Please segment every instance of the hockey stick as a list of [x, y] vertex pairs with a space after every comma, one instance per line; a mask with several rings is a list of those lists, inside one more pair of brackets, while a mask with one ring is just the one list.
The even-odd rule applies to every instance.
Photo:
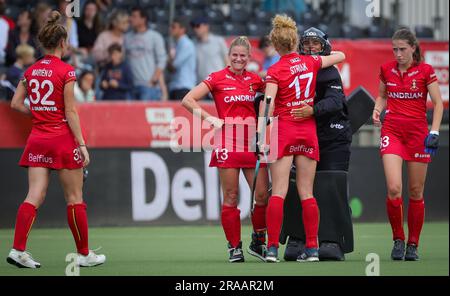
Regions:
[[[256, 144], [257, 160], [255, 168], [254, 176], [253, 180], [251, 196], [251, 214], [253, 214], [255, 205], [255, 197], [254, 197], [256, 186], [256, 182], [260, 167], [261, 160], [260, 159], [258, 143], [259, 139], [260, 136], [263, 138], [261, 140], [263, 145], [265, 143], [266, 133], [267, 120], [269, 111], [270, 105], [272, 98], [268, 96], [267, 98], [266, 96], [266, 103], [264, 113], [264, 118], [263, 116], [264, 123], [262, 128], [261, 135], [260, 135], [259, 135], [257, 131], [256, 138]], [[267, 157], [264, 150], [262, 152], [267, 164]]]

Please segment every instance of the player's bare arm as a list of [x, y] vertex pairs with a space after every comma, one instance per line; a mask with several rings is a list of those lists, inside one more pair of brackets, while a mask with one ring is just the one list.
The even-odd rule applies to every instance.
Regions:
[[321, 56], [322, 60], [322, 69], [325, 68], [338, 64], [342, 62], [346, 59], [346, 57], [344, 53], [339, 51], [332, 51], [330, 55], [328, 56]]
[[431, 129], [431, 131], [439, 131], [443, 114], [443, 104], [439, 86], [438, 82], [437, 81], [428, 85], [428, 90], [434, 107], [433, 114], [433, 119]]
[[386, 106], [386, 85], [381, 81], [380, 80], [379, 90], [379, 94], [376, 100], [375, 106], [373, 112], [372, 118], [375, 126], [379, 126], [381, 125], [380, 116], [381, 112], [383, 111]]
[[19, 82], [15, 93], [12, 99], [11, 104], [11, 108], [17, 111], [27, 115], [31, 116], [31, 114], [30, 109], [26, 106], [24, 102], [26, 95], [26, 89], [23, 83]]
[[[184, 97], [182, 101], [182, 105], [195, 115], [200, 117], [203, 120], [207, 121], [216, 128], [221, 128], [224, 122], [220, 119], [214, 116], [213, 116], [203, 109], [202, 110], [201, 106], [197, 103], [209, 93], [209, 88], [203, 81], [194, 88]], [[200, 113], [197, 112], [200, 111]]]
[[70, 128], [74, 136], [77, 141], [84, 160], [83, 165], [85, 168], [89, 164], [90, 160], [88, 151], [87, 150], [85, 142], [83, 138], [78, 113], [76, 109], [76, 105], [74, 95], [74, 86], [75, 82], [71, 81], [66, 84], [64, 88], [65, 115]]

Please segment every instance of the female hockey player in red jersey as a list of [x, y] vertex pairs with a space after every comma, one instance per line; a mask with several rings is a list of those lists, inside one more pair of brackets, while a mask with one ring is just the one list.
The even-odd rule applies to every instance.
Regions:
[[[28, 167], [29, 190], [25, 201], [20, 205], [17, 214], [13, 247], [7, 258], [8, 263], [21, 267], [40, 268], [40, 263], [33, 259], [26, 249], [27, 239], [36, 217], [37, 210], [44, 201], [49, 181], [51, 169], [57, 171], [64, 193], [67, 204], [67, 219], [75, 241], [78, 253], [77, 262], [79, 266], [95, 266], [105, 262], [105, 256], [96, 254], [88, 249], [88, 227], [86, 207], [82, 197], [83, 168], [89, 164], [89, 156], [81, 130], [78, 115], [75, 107], [74, 90], [74, 85], [76, 78], [74, 68], [61, 60], [68, 47], [67, 40], [67, 32], [64, 26], [59, 23], [60, 15], [57, 11], [53, 11], [46, 24], [39, 33], [38, 38], [47, 55], [28, 68], [18, 86], [11, 103], [13, 109], [31, 116], [33, 125], [23, 154], [19, 162], [20, 166]], [[29, 109], [24, 103], [27, 95], [30, 102]]]
[[[249, 149], [251, 142], [251, 130], [256, 131], [256, 114], [254, 104], [256, 92], [262, 92], [264, 88], [263, 80], [256, 74], [245, 70], [250, 56], [250, 43], [247, 37], [238, 37], [231, 44], [229, 51], [230, 66], [220, 71], [212, 73], [184, 97], [183, 104], [188, 110], [209, 122], [218, 130], [214, 148], [209, 166], [218, 168], [224, 198], [222, 207], [221, 218], [222, 224], [228, 244], [229, 262], [243, 262], [244, 258], [242, 250], [241, 235], [240, 210], [238, 209], [239, 177], [241, 169], [248, 183], [252, 187], [256, 159], [256, 154]], [[266, 168], [262, 167], [258, 175], [255, 198], [256, 205], [251, 217], [253, 228], [252, 241], [248, 249], [250, 254], [264, 261], [265, 255], [265, 234], [266, 228], [265, 215], [268, 193], [268, 177]], [[206, 96], [211, 91], [217, 109], [218, 117], [211, 116], [197, 104], [200, 99]], [[239, 128], [244, 128], [244, 133], [239, 137]]]
[[277, 129], [272, 130], [271, 135], [270, 149], [271, 153], [275, 153], [276, 161], [269, 166], [272, 178], [272, 195], [269, 200], [266, 217], [268, 233], [268, 248], [266, 262], [279, 262], [278, 255], [279, 238], [283, 216], [283, 206], [289, 183], [289, 176], [292, 162], [295, 161], [297, 169], [297, 186], [303, 209], [303, 222], [305, 226], [306, 240], [305, 252], [298, 257], [296, 261], [318, 261], [318, 244], [317, 239], [319, 220], [319, 210], [313, 194], [313, 185], [317, 161], [319, 160], [319, 150], [315, 119], [311, 117], [304, 119], [295, 119], [292, 115], [292, 110], [303, 104], [313, 105], [315, 93], [316, 78], [319, 70], [341, 62], [346, 58], [342, 52], [333, 52], [328, 56], [310, 56], [297, 54], [299, 39], [296, 24], [290, 17], [283, 15], [277, 15], [273, 21], [273, 28], [270, 34], [271, 41], [280, 55], [280, 61], [270, 67], [267, 74], [265, 95], [274, 98], [270, 106], [278, 125]]
[[[419, 237], [424, 221], [424, 203], [423, 194], [428, 164], [438, 147], [439, 132], [443, 111], [443, 105], [436, 76], [433, 69], [430, 65], [423, 63], [419, 44], [414, 34], [409, 29], [400, 29], [394, 34], [392, 41], [395, 60], [381, 66], [379, 93], [373, 113], [373, 120], [376, 125], [381, 125], [380, 118], [381, 111], [386, 108], [386, 114], [381, 131], [380, 150], [384, 168], [387, 186], [387, 211], [393, 234], [394, 244], [391, 255], [392, 260], [404, 260], [414, 261], [419, 259], [417, 250], [419, 243]], [[409, 197], [408, 218], [408, 239], [405, 255], [405, 237], [403, 227], [402, 170], [403, 160], [407, 163]], [[429, 133], [426, 115], [426, 104], [428, 93], [434, 105], [434, 112], [431, 130]]]

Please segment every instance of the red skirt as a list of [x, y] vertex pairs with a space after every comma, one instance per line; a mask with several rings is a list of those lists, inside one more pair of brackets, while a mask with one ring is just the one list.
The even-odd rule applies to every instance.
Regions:
[[71, 132], [65, 134], [49, 138], [31, 133], [28, 138], [27, 143], [19, 163], [20, 166], [25, 167], [43, 167], [56, 170], [65, 169], [78, 169], [83, 167], [83, 160], [80, 151], [73, 135]]
[[303, 155], [314, 160], [319, 161], [319, 150], [318, 139], [316, 129], [316, 123], [314, 118], [308, 118], [308, 119], [296, 121], [285, 120], [281, 119], [275, 120], [271, 133], [270, 144], [270, 158], [274, 158], [279, 159], [285, 156], [296, 155]]
[[[257, 160], [253, 143], [255, 142], [255, 126], [233, 125], [217, 130], [214, 136], [214, 140], [213, 149], [209, 166], [211, 167], [228, 168], [255, 168]], [[265, 167], [266, 165], [261, 158], [261, 167]]]
[[380, 152], [381, 156], [388, 154], [392, 154], [400, 156], [403, 160], [407, 161], [425, 163], [431, 163], [431, 155], [425, 152], [425, 139], [428, 134], [428, 126], [426, 120], [409, 119], [401, 118], [394, 118], [388, 114], [382, 125], [380, 143]]

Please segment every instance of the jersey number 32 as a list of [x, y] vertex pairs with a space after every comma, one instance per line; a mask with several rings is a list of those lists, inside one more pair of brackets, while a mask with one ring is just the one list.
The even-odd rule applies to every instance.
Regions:
[[[33, 79], [29, 81], [29, 86], [31, 90], [31, 94], [29, 96], [31, 103], [35, 104], [39, 104], [39, 102], [44, 106], [51, 106], [55, 105], [55, 102], [48, 99], [53, 92], [54, 91], [54, 87], [53, 83], [49, 80], [45, 80], [40, 83], [37, 79]], [[46, 91], [45, 95], [41, 98], [41, 92], [39, 91]]]

